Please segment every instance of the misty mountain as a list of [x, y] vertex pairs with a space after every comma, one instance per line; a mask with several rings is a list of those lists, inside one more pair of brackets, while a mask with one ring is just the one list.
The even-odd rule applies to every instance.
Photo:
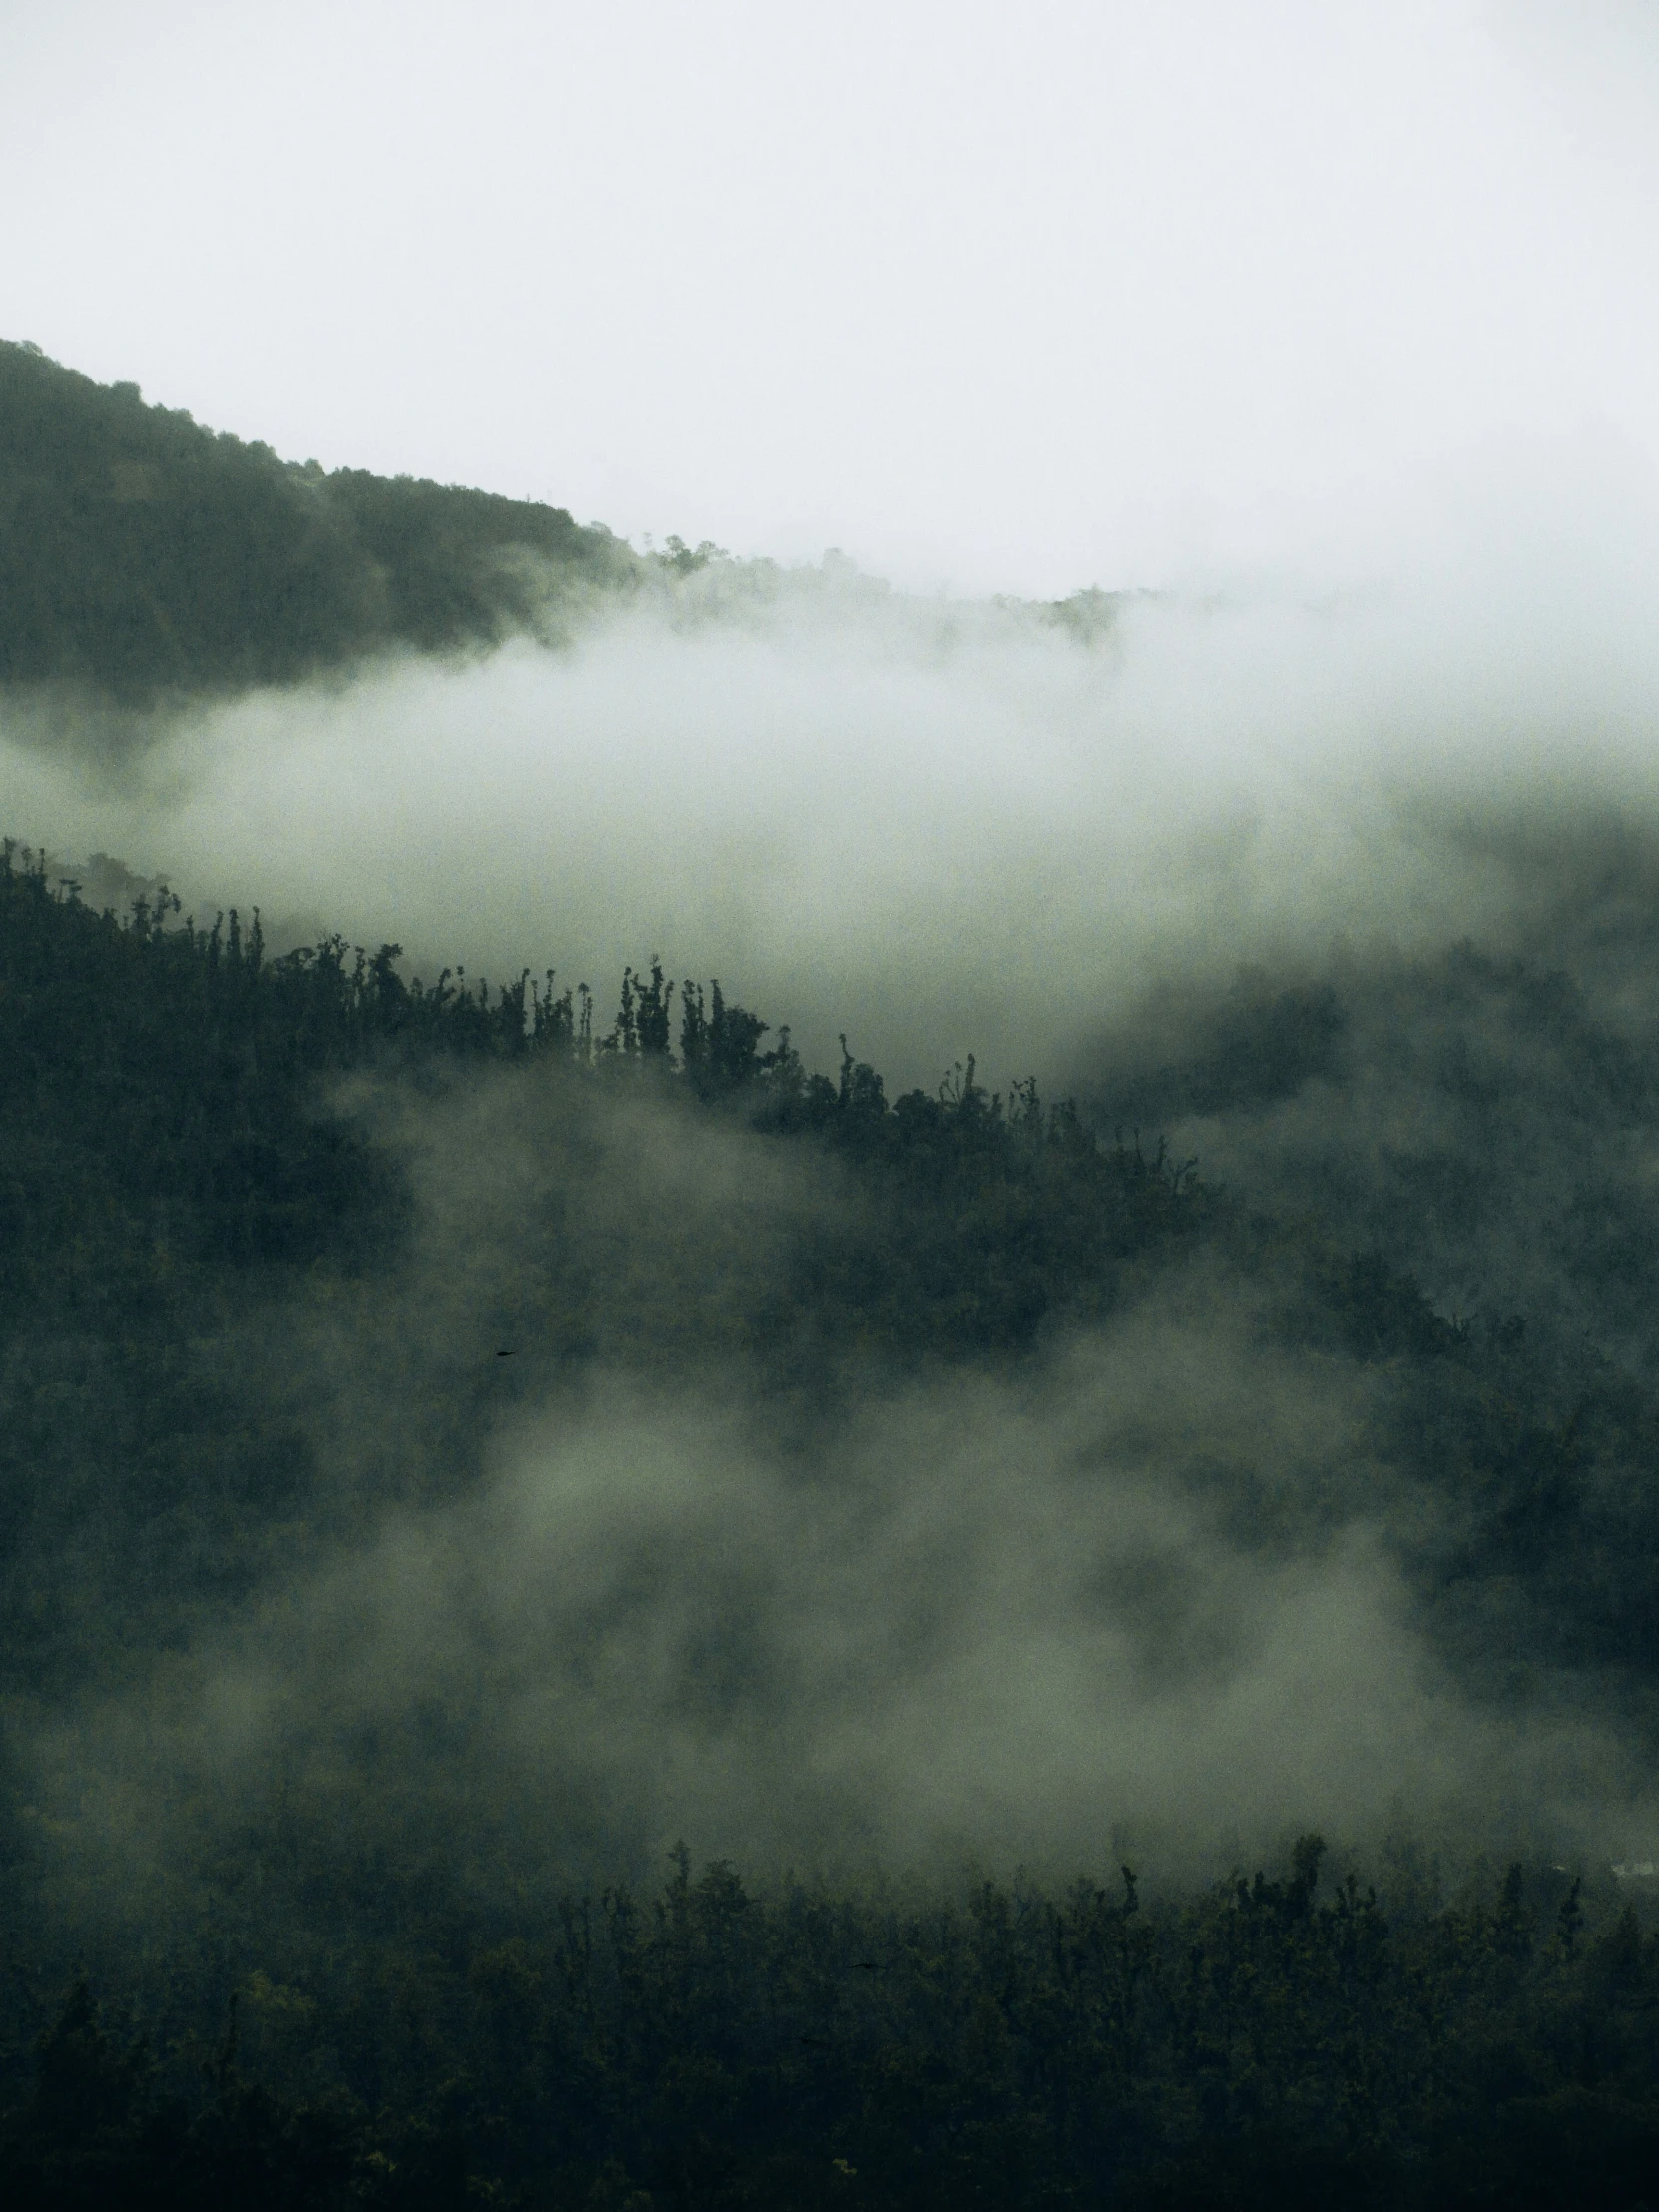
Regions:
[[[467, 2177], [548, 2202], [713, 2201], [736, 2175], [762, 2204], [860, 2180], [875, 2203], [935, 2203], [937, 2168], [1020, 2205], [1087, 2183], [1103, 2202], [1291, 2201], [1365, 2183], [1376, 2203], [1474, 2203], [1475, 2174], [1617, 2185], [1646, 2158], [1658, 1944], [1603, 1862], [1569, 1882], [1574, 1790], [1613, 1794], [1659, 1733], [1659, 1527], [1650, 1484], [1659, 1400], [1546, 1314], [1444, 1315], [1381, 1246], [1354, 1250], [1308, 1200], [1275, 1216], [1145, 1142], [1092, 1136], [1074, 1106], [984, 1091], [973, 1067], [897, 1099], [851, 1052], [827, 1076], [719, 988], [630, 970], [608, 1023], [585, 987], [414, 979], [336, 937], [271, 960], [255, 919], [198, 924], [145, 885], [123, 918], [9, 849], [0, 860], [0, 1408], [6, 1936], [17, 1980], [5, 2066], [8, 2154], [39, 2191], [220, 2189], [265, 2163], [293, 2204], [448, 2202]], [[1223, 1005], [1150, 1023], [1169, 1058], [1123, 1093], [1245, 1138], [1312, 1086], [1359, 1080], [1369, 1017], [1326, 985], [1274, 996], [1249, 977]], [[941, 1841], [1087, 1854], [1106, 1783], [1118, 1849], [1183, 1867], [1181, 1830], [1231, 1820], [1262, 1840], [1312, 1806], [1343, 1841], [1322, 1898], [1323, 1840], [1305, 1831], [1286, 1877], [1103, 1887], [975, 1880], [959, 1905], [935, 1887]], [[653, 1831], [664, 1816], [742, 1840], [765, 1868], [825, 1837], [841, 1863], [896, 1872], [748, 1888], [725, 1861], [652, 1892]], [[1476, 968], [1462, 1010], [1490, 1038], [1491, 992], [1582, 1022], [1561, 984]], [[933, 1751], [982, 1706], [959, 1781]], [[1498, 1883], [1486, 1847], [1523, 1853]]]
[[[1659, 1030], [1644, 736], [1580, 774], [1576, 736], [1478, 727], [1491, 671], [1409, 662], [1415, 610], [1213, 609], [1089, 591], [1052, 607], [905, 598], [836, 557], [801, 572], [679, 544], [641, 558], [550, 509], [284, 462], [7, 348], [5, 803], [83, 862], [0, 846], [0, 2158], [32, 2203], [715, 2206], [1640, 2205], [1659, 2140], [1653, 1758], [1659, 1743]], [[149, 716], [142, 749], [77, 744], [134, 709]]]
[[564, 510], [448, 485], [282, 461], [268, 446], [206, 429], [185, 413], [145, 403], [136, 384], [100, 385], [22, 343], [0, 343], [0, 683], [13, 687], [67, 687], [129, 707], [298, 681], [392, 649], [441, 654], [493, 645], [518, 630], [555, 630], [581, 596], [625, 588], [638, 572], [634, 555], [602, 529], [579, 527]]
[[1102, 1120], [1159, 1128], [1232, 1189], [1280, 1215], [1306, 1208], [1346, 1245], [1382, 1252], [1426, 1287], [1440, 1311], [1473, 1317], [1505, 1308], [1543, 1318], [1559, 1341], [1579, 1341], [1651, 1382], [1659, 1370], [1659, 1213], [1655, 1204], [1652, 1133], [1659, 1115], [1659, 1059], [1650, 1012], [1659, 974], [1640, 870], [1616, 866], [1601, 893], [1577, 914], [1578, 934], [1553, 926], [1530, 955], [1455, 944], [1434, 957], [1339, 953], [1322, 975], [1243, 972], [1223, 992], [1156, 991], [1098, 1041], [1086, 1081]]
[[[564, 641], [609, 602], [697, 583], [716, 564], [712, 591], [686, 596], [688, 620], [771, 604], [793, 581], [772, 562], [734, 562], [709, 541], [693, 546], [670, 534], [662, 550], [641, 556], [599, 524], [578, 526], [566, 510], [469, 488], [282, 460], [266, 444], [207, 429], [186, 412], [146, 403], [135, 383], [98, 384], [25, 343], [0, 341], [0, 688], [37, 710], [60, 738], [115, 710], [119, 736], [133, 736], [133, 712], [183, 708], [261, 688], [342, 676], [394, 652], [443, 657], [486, 651], [516, 636]], [[1122, 596], [1091, 589], [1038, 609], [1041, 619], [1089, 644], [1111, 633]], [[843, 594], [885, 590], [830, 553], [824, 572]]]

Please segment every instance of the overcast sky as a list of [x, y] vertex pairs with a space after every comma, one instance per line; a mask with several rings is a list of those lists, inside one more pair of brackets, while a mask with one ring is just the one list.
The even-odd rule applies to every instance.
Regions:
[[1449, 479], [1582, 450], [1640, 478], [1659, 456], [1659, 25], [1653, 0], [647, 0], [599, 7], [538, 0], [3, 0], [0, 37], [0, 332], [296, 457], [426, 474], [554, 500], [631, 536], [675, 531], [793, 560], [834, 543], [901, 581], [1032, 592], [1203, 579], [1318, 559], [1359, 562]]

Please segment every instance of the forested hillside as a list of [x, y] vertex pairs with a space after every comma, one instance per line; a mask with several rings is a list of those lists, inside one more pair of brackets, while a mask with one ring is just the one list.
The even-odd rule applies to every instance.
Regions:
[[206, 429], [188, 415], [145, 403], [135, 384], [99, 385], [21, 343], [0, 342], [0, 685], [65, 686], [130, 707], [296, 681], [396, 647], [435, 654], [496, 643], [517, 630], [556, 630], [580, 596], [624, 586], [637, 571], [636, 557], [601, 529], [579, 527], [564, 510], [452, 486], [282, 461], [267, 446]]
[[[984, 1090], [973, 1067], [895, 1101], [851, 1052], [826, 1077], [720, 989], [631, 970], [608, 1021], [583, 985], [406, 978], [395, 945], [361, 953], [337, 939], [271, 961], [255, 917], [187, 918], [164, 896], [117, 917], [9, 847], [0, 866], [0, 1493], [4, 1499], [4, 2153], [18, 2202], [445, 2205], [1586, 2205], [1636, 2207], [1659, 2152], [1659, 1938], [1609, 1870], [1414, 1841], [1408, 1805], [1390, 1837], [1299, 1841], [1287, 1864], [1140, 1895], [1150, 1870], [1099, 1838], [1083, 1880], [673, 1867], [656, 1876], [615, 1805], [572, 1769], [555, 1798], [490, 1733], [524, 1659], [489, 1655], [386, 1699], [326, 1683], [354, 1665], [343, 1627], [313, 1686], [303, 1612], [383, 1522], [473, 1511], [530, 1407], [575, 1430], [593, 1375], [614, 1394], [713, 1384], [753, 1395], [792, 1484], [836, 1481], [832, 1437], [881, 1391], [1040, 1373], [1062, 1343], [1195, 1282], [1242, 1313], [1258, 1372], [1341, 1379], [1361, 1426], [1274, 1492], [1247, 1458], [1170, 1462], [1269, 1563], [1356, 1509], [1384, 1513], [1428, 1637], [1470, 1698], [1498, 1709], [1569, 1682], [1654, 1742], [1659, 1521], [1650, 1480], [1659, 1405], [1629, 1371], [1514, 1315], [1441, 1315], [1385, 1253], [1244, 1205], [1148, 1139], [1091, 1132], [1074, 1107]], [[262, 1606], [302, 1690], [249, 1768], [178, 1685]], [[677, 1697], [699, 1728], [741, 1724], [785, 1688], [715, 1638], [724, 1600], [710, 1582]], [[567, 1657], [571, 1697], [602, 1661], [592, 1620]]]
[[[417, 767], [420, 702], [388, 683], [394, 743], [372, 757], [392, 813], [343, 837], [315, 791], [259, 818], [385, 873], [401, 839], [447, 887], [407, 938], [473, 922], [489, 894], [429, 857], [457, 848], [488, 868], [501, 806], [531, 823], [522, 873], [622, 885], [619, 792], [648, 867], [677, 839], [712, 915], [771, 873], [831, 933], [856, 909], [876, 985], [848, 1011], [902, 1042], [919, 1014], [905, 988], [975, 901], [1074, 1039], [1075, 1099], [971, 1059], [896, 1096], [847, 1036], [828, 1071], [807, 1065], [787, 1025], [640, 945], [614, 996], [544, 965], [485, 980], [329, 934], [274, 957], [257, 910], [196, 911], [103, 853], [73, 874], [0, 843], [0, 2167], [22, 2206], [787, 2208], [1650, 2207], [1659, 2170], [1659, 1326], [1657, 870], [1640, 838], [1585, 830], [1501, 943], [1286, 940], [1265, 967], [1129, 965], [1127, 928], [1040, 979], [1019, 918], [1069, 896], [1047, 849], [994, 883], [910, 801], [865, 816], [878, 855], [777, 856], [849, 777], [880, 781], [864, 683], [891, 671], [925, 777], [1002, 806], [1014, 723], [963, 739], [979, 692], [1028, 683], [1061, 733], [1045, 804], [1083, 805], [1099, 765], [1079, 702], [1117, 653], [1120, 595], [994, 607], [964, 648], [951, 602], [893, 602], [842, 559], [795, 573], [681, 544], [644, 557], [554, 508], [290, 461], [0, 345], [0, 696], [30, 770], [83, 733], [264, 687], [347, 672], [371, 656], [558, 640], [599, 594], [657, 589], [660, 620], [612, 640], [643, 672], [625, 713], [590, 688], [496, 741], [511, 775], [479, 794]], [[682, 758], [629, 748], [711, 669], [728, 683]], [[888, 965], [887, 867], [943, 902], [908, 967]], [[661, 653], [664, 638], [772, 610], [756, 660]], [[155, 789], [236, 819], [243, 800], [182, 742]], [[740, 801], [803, 732], [804, 782], [753, 819]], [[914, 670], [962, 651], [964, 684], [933, 722]], [[353, 742], [309, 692], [287, 703], [318, 754]], [[841, 621], [857, 680], [840, 689], [824, 639]], [[1018, 995], [972, 965], [968, 1005]], [[456, 810], [458, 847], [416, 833]]]

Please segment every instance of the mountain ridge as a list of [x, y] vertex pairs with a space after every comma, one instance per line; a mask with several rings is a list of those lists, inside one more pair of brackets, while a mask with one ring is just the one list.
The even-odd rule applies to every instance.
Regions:
[[0, 341], [0, 686], [72, 688], [128, 708], [303, 680], [375, 654], [401, 650], [443, 654], [493, 647], [517, 632], [556, 636], [573, 600], [630, 587], [644, 570], [642, 558], [601, 526], [577, 524], [568, 510], [429, 480], [282, 460], [270, 445], [203, 427], [188, 412], [146, 403], [136, 382], [101, 385], [23, 342]]

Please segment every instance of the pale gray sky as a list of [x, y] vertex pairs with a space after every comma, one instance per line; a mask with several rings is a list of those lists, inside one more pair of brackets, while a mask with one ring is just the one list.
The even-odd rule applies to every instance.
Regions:
[[674, 531], [798, 559], [834, 542], [903, 581], [1038, 592], [1357, 560], [1454, 476], [1590, 446], [1602, 471], [1646, 473], [1659, 453], [1659, 66], [1648, 0], [644, 0], [602, 7], [540, 0], [3, 0], [0, 37], [0, 332], [286, 452], [546, 496], [629, 534]]

